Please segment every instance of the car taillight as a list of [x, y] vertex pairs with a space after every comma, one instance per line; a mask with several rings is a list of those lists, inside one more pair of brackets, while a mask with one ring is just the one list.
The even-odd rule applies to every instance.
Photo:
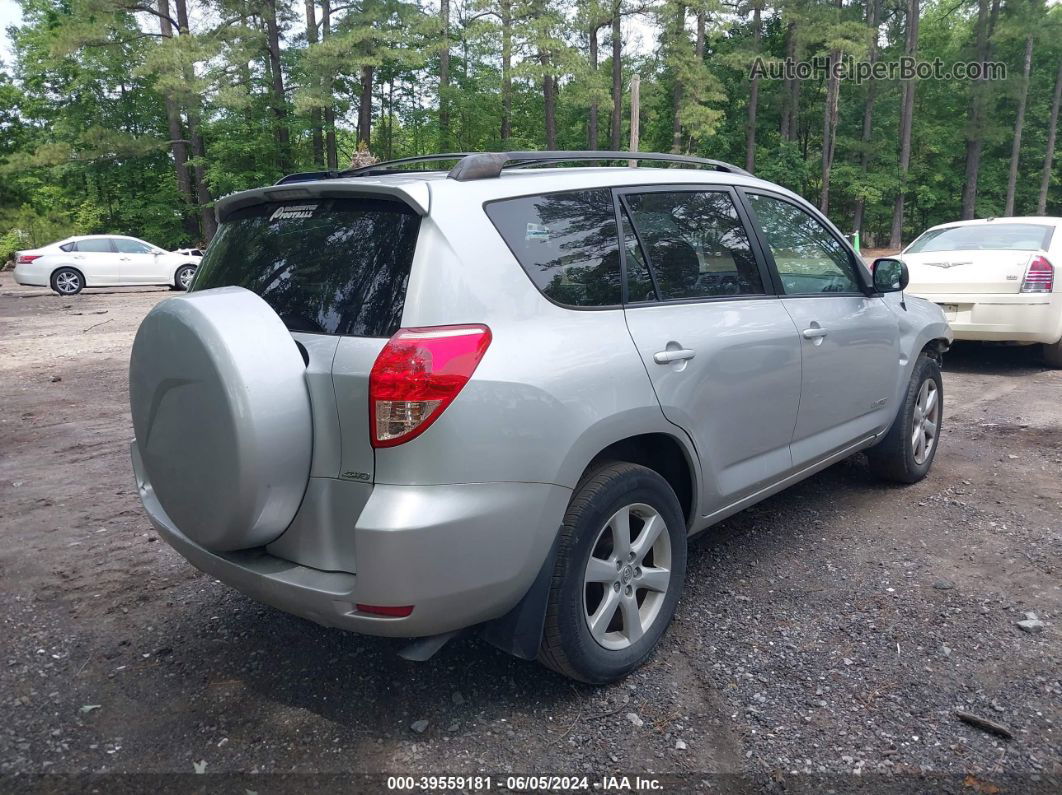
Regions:
[[19, 254], [16, 261], [16, 264], [28, 264], [41, 257], [43, 255], [31, 254]]
[[1053, 291], [1054, 268], [1045, 257], [1037, 255], [1030, 262], [1021, 287], [1021, 293], [1038, 293], [1043, 292], [1048, 293]]
[[377, 606], [358, 603], [355, 608], [360, 612], [387, 617], [407, 617], [413, 612], [414, 606]]
[[454, 399], [471, 377], [492, 339], [489, 328], [482, 325], [457, 325], [425, 328], [401, 329], [392, 336], [378, 356], [371, 371], [369, 385], [371, 443], [375, 448], [395, 446], [411, 440], [428, 428]]

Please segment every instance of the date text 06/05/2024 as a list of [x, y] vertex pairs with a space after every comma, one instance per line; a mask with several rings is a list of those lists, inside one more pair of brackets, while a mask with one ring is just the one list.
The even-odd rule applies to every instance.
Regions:
[[[590, 778], [586, 776], [517, 775], [504, 777], [504, 789], [511, 791], [543, 791], [570, 792], [594, 789], [605, 792], [660, 791], [664, 788], [661, 781], [652, 777], [616, 775], [603, 776], [592, 783]], [[387, 790], [446, 791], [451, 790], [474, 791], [488, 791], [502, 788], [502, 780], [489, 776], [388, 776]]]

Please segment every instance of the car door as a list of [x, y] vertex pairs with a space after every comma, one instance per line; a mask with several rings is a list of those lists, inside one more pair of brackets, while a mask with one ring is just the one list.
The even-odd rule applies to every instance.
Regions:
[[160, 272], [160, 257], [155, 253], [156, 249], [146, 242], [131, 238], [113, 238], [118, 253], [119, 261], [119, 270], [121, 275], [122, 283], [131, 285], [144, 284], [157, 284], [167, 281]]
[[80, 239], [75, 242], [71, 257], [75, 266], [82, 271], [87, 286], [104, 286], [120, 284], [120, 273], [118, 255], [112, 244], [111, 239], [102, 237]]
[[702, 464], [702, 503], [704, 515], [714, 514], [778, 479], [792, 467], [789, 445], [798, 410], [800, 391], [800, 342], [793, 321], [772, 289], [766, 268], [754, 250], [745, 213], [732, 189], [724, 186], [670, 187], [617, 190], [617, 209], [622, 237], [627, 324], [666, 417], [690, 435]]
[[801, 468], [838, 453], [887, 428], [896, 412], [897, 380], [901, 371], [898, 320], [880, 297], [866, 295], [862, 266], [842, 239], [812, 208], [780, 194], [749, 190], [743, 192], [785, 307], [800, 333], [802, 376], [800, 407], [792, 439], [794, 466]]

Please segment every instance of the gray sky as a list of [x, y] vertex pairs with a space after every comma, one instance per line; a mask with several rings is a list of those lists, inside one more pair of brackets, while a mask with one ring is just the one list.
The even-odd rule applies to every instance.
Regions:
[[6, 30], [9, 26], [21, 23], [21, 10], [19, 5], [13, 0], [0, 0], [0, 58], [7, 67], [11, 59], [10, 41], [9, 41]]

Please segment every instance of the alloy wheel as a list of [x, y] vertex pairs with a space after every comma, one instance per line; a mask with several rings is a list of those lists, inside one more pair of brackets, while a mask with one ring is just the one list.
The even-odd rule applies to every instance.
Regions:
[[80, 286], [80, 279], [75, 273], [69, 272], [62, 272], [56, 278], [56, 287], [59, 292], [65, 294], [69, 294], [76, 293]]
[[649, 505], [638, 503], [625, 506], [616, 512], [601, 530], [592, 550], [584, 572], [583, 609], [587, 626], [595, 641], [604, 648], [612, 650], [626, 649], [641, 639], [659, 617], [671, 582], [671, 541], [663, 517]]
[[939, 426], [940, 408], [939, 391], [936, 383], [933, 379], [927, 378], [920, 387], [913, 409], [913, 428], [911, 438], [912, 450], [915, 462], [919, 465], [924, 464], [930, 455], [937, 438]]
[[195, 274], [194, 269], [186, 268], [180, 271], [178, 275], [178, 281], [181, 288], [187, 291]]

